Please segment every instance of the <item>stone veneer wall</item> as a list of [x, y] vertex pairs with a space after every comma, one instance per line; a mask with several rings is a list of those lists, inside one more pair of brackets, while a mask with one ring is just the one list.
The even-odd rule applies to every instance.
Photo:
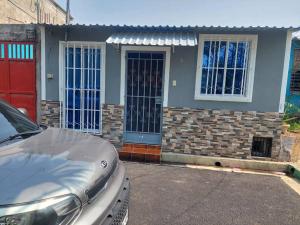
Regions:
[[[124, 107], [119, 105], [104, 104], [102, 110], [103, 110], [102, 115], [102, 137], [110, 141], [114, 144], [116, 148], [121, 148], [123, 141], [123, 123]], [[59, 127], [60, 117], [60, 105], [58, 101], [41, 101], [41, 124], [43, 124], [52, 127]]]
[[119, 105], [105, 104], [104, 103], [102, 110], [103, 110], [102, 117], [102, 136], [103, 138], [108, 140], [112, 143], [113, 143], [116, 148], [119, 149], [122, 147], [123, 139], [123, 129], [124, 111], [124, 107]]
[[51, 127], [59, 127], [60, 121], [60, 105], [58, 101], [47, 101], [43, 100], [42, 102], [41, 100], [41, 124]]
[[239, 158], [251, 158], [251, 154], [252, 140], [253, 136], [264, 137], [273, 137], [271, 159], [278, 160], [281, 146], [280, 138], [282, 130], [282, 114], [278, 113], [242, 112], [222, 110], [211, 110], [168, 107], [170, 108], [164, 108], [163, 119], [162, 152], [169, 152], [210, 156], [215, 156]]

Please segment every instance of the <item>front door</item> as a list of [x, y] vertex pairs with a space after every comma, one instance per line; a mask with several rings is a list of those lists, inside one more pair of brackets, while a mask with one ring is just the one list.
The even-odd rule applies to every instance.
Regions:
[[162, 106], [163, 84], [164, 59], [165, 55], [163, 53], [153, 52], [127, 52], [127, 66], [126, 93], [125, 124], [124, 141], [128, 143], [160, 144], [161, 142]]

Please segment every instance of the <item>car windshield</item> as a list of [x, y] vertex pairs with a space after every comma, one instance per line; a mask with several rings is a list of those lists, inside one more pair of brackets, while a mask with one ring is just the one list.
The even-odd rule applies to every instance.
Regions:
[[24, 115], [21, 112], [5, 103], [1, 101], [0, 102], [0, 142], [10, 137], [26, 132], [30, 132], [39, 130], [39, 126], [34, 123], [31, 121]]

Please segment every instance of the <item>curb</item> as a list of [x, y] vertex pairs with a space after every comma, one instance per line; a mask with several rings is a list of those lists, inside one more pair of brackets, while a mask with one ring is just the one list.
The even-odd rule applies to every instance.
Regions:
[[[200, 156], [196, 155], [191, 155], [176, 153], [161, 153], [161, 161], [166, 162], [176, 163], [191, 164], [206, 166], [214, 166], [223, 167], [236, 168], [254, 170], [266, 171], [277, 172], [285, 172], [283, 173], [289, 172], [289, 164], [283, 162], [263, 161], [259, 160], [239, 159], [219, 157]], [[300, 172], [299, 175], [300, 178]]]
[[291, 164], [288, 166], [288, 174], [297, 179], [300, 180], [300, 168], [298, 168], [295, 166]]

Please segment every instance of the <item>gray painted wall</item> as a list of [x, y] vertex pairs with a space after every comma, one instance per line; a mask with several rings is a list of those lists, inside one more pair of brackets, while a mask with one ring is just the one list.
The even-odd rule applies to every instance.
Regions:
[[[170, 80], [169, 89], [169, 106], [176, 107], [185, 107], [209, 109], [222, 109], [246, 111], [258, 111], [267, 112], [278, 111], [283, 68], [286, 39], [286, 30], [279, 29], [275, 30], [257, 30], [245, 32], [235, 31], [227, 31], [213, 30], [215, 31], [200, 30], [199, 33], [241, 33], [258, 34], [258, 41], [256, 63], [253, 96], [253, 101], [250, 103], [224, 102], [212, 101], [194, 100], [195, 81], [197, 60], [197, 47], [175, 47], [175, 52], [171, 54]], [[64, 40], [65, 36], [63, 28], [59, 27], [54, 27], [50, 28], [46, 28], [46, 73], [54, 73], [54, 80], [46, 80], [46, 96], [47, 100], [58, 100], [59, 96], [58, 61], [59, 40]], [[112, 104], [119, 104], [120, 100], [120, 68], [121, 58], [119, 50], [116, 46], [107, 45], [106, 50], [106, 93], [105, 102]], [[113, 32], [112, 28], [102, 28], [101, 32], [96, 28], [91, 27], [81, 28], [76, 27], [69, 30], [68, 36], [70, 41], [99, 41], [104, 42], [109, 36]], [[177, 81], [176, 87], [171, 86], [173, 79]]]
[[54, 33], [49, 31], [50, 30], [45, 29], [45, 62], [46, 60], [45, 66], [45, 70], [46, 70], [45, 74], [53, 74], [53, 79], [46, 79], [46, 99], [49, 100], [59, 100], [59, 42], [60, 40], [64, 40], [64, 33], [59, 30]]
[[[195, 81], [197, 60], [197, 48], [189, 47], [175, 47], [175, 53], [171, 57], [171, 61], [169, 91], [169, 106], [180, 107], [202, 108], [205, 109], [225, 109], [247, 111], [278, 111], [282, 78], [284, 58], [286, 39], [286, 32], [264, 31], [258, 33], [258, 41], [256, 61], [253, 98], [251, 103], [225, 102], [194, 100]], [[177, 84], [175, 88], [172, 85], [172, 80], [176, 80]]]
[[[46, 28], [46, 32], [45, 34], [46, 38], [45, 42], [46, 50], [45, 52], [46, 56], [46, 74], [54, 74], [54, 79], [46, 79], [46, 100], [59, 100], [59, 41], [65, 41], [65, 31], [61, 28]], [[119, 89], [120, 91], [120, 54], [116, 48], [107, 44], [106, 49], [106, 89], [105, 102], [113, 104], [119, 104], [120, 98]], [[68, 31], [68, 41], [90, 41], [105, 42], [111, 32], [110, 30], [104, 30], [104, 32], [100, 32], [89, 28], [85, 29], [76, 29]]]

